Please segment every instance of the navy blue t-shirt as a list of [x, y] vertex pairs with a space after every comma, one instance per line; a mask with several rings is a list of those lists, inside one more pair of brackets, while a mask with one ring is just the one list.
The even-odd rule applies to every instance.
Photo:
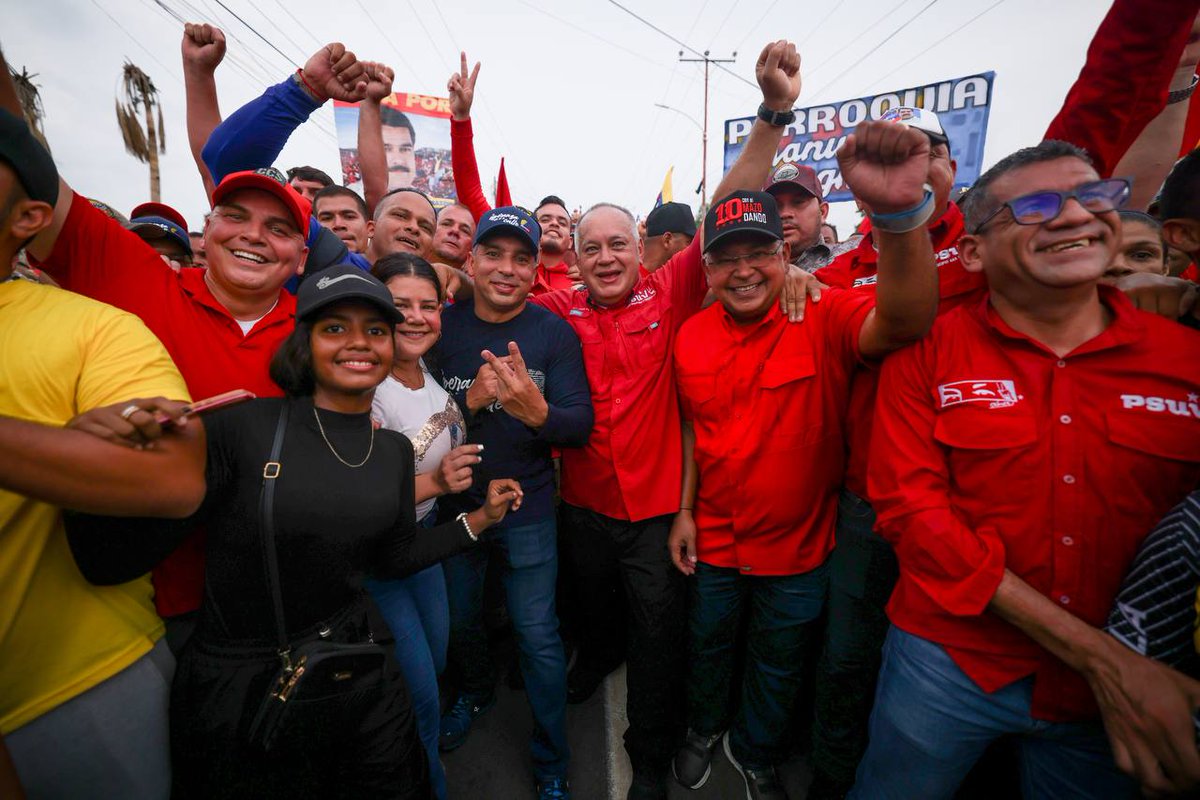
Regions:
[[[435, 353], [443, 386], [457, 401], [467, 422], [468, 442], [484, 445], [483, 462], [475, 467], [472, 486], [462, 494], [444, 496], [441, 501], [457, 514], [481, 506], [490, 480], [510, 477], [519, 481], [525, 494], [521, 509], [505, 517], [503, 528], [537, 523], [553, 517], [554, 475], [550, 448], [585, 445], [593, 424], [593, 410], [579, 339], [566, 321], [539, 306], [527, 305], [514, 319], [501, 323], [484, 322], [475, 315], [473, 302], [456, 302], [442, 313], [443, 335]], [[487, 349], [498, 357], [507, 357], [509, 341], [516, 341], [532, 380], [541, 390], [550, 410], [543, 428], [533, 429], [506, 413], [498, 401], [471, 414], [465, 396], [484, 361], [480, 352]]]

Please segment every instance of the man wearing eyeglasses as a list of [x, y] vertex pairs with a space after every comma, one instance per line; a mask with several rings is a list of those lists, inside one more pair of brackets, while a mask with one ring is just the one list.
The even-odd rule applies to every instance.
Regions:
[[[853, 782], [855, 770], [866, 746], [866, 727], [871, 708], [881, 648], [888, 624], [884, 608], [896, 579], [896, 559], [890, 545], [873, 531], [874, 513], [867, 494], [866, 477], [879, 365], [862, 364], [853, 377], [847, 421], [845, 484], [838, 501], [837, 544], [829, 562], [830, 577], [825, 635], [818, 666], [812, 737], [814, 776], [809, 796], [815, 800], [842, 800]], [[939, 315], [970, 298], [978, 297], [986, 285], [983, 276], [963, 270], [956, 245], [963, 231], [962, 213], [951, 199], [956, 170], [948, 139], [935, 112], [919, 108], [895, 107], [884, 113], [880, 120], [907, 125], [923, 132], [930, 142], [928, 183], [933, 192], [934, 210], [926, 225], [933, 247], [939, 294]], [[876, 290], [879, 256], [877, 237], [869, 216], [864, 237], [851, 249], [814, 274], [828, 286], [854, 289], [871, 295]]]
[[981, 177], [968, 196], [960, 252], [964, 269], [987, 277], [989, 294], [939, 317], [927, 339], [887, 359], [882, 369], [868, 484], [881, 532], [896, 548], [901, 573], [887, 610], [893, 626], [887, 636], [867, 747], [851, 798], [948, 798], [989, 743], [1003, 734], [1016, 735], [1027, 797], [1138, 797], [1138, 782], [1146, 792], [1187, 791], [1200, 784], [1200, 763], [1190, 711], [1200, 703], [1200, 683], [1130, 651], [1099, 630], [1142, 538], [1200, 481], [1200, 417], [1189, 410], [1200, 390], [1200, 361], [1179, 354], [1200, 352], [1200, 334], [1136, 309], [1121, 292], [1099, 283], [1119, 241], [1118, 209], [1130, 195], [1127, 180], [1101, 180], [1083, 151], [1065, 142], [1048, 141], [1006, 157]]
[[[877, 122], [861, 125], [838, 153], [846, 180], [875, 213], [880, 277], [877, 294], [830, 289], [798, 325], [790, 325], [777, 303], [792, 254], [775, 197], [767, 192], [739, 191], [712, 204], [703, 231], [704, 274], [718, 302], [684, 323], [675, 346], [675, 368], [684, 422], [684, 480], [679, 511], [668, 544], [675, 567], [690, 577], [689, 737], [672, 762], [676, 779], [690, 789], [705, 784], [718, 742], [745, 780], [748, 798], [786, 798], [774, 768], [786, 755], [786, 740], [814, 628], [824, 602], [844, 454], [844, 424], [851, 378], [860, 358], [878, 358], [923, 336], [935, 316], [937, 287], [931, 242], [925, 226], [936, 201], [927, 188], [931, 142], [917, 129]], [[747, 623], [746, 661], [737, 703], [728, 707], [741, 620]]]

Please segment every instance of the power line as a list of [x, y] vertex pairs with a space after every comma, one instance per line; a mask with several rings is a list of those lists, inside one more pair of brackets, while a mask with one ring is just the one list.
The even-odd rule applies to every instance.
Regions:
[[746, 33], [734, 48], [735, 51], [741, 49], [744, 43], [749, 39], [750, 35], [759, 28], [780, 0], [774, 0], [759, 19]]
[[182, 78], [161, 61], [136, 37], [131, 33], [96, 0], [92, 0], [93, 4], [115, 25], [129, 38], [143, 50], [152, 60], [166, 71], [168, 75], [172, 77], [182, 84]]
[[276, 31], [300, 53], [302, 60], [306, 58], [305, 48], [300, 45], [288, 35], [288, 33], [271, 18], [263, 12], [261, 8], [252, 0], [246, 0], [253, 9]]
[[872, 24], [856, 34], [850, 42], [838, 46], [834, 53], [813, 67], [802, 67], [803, 73], [806, 79], [850, 50], [853, 46], [895, 13], [902, 7], [907, 4], [909, 0], [901, 0], [898, 4], [886, 13], [876, 18]]
[[517, 0], [523, 5], [545, 16], [577, 31], [594, 39], [624, 52], [648, 63], [661, 68], [668, 69], [664, 65], [649, 58], [643, 54], [626, 47], [579, 26], [531, 3], [526, 0]]
[[408, 61], [400, 50], [393, 44], [393, 40], [383, 31], [382, 27], [363, 3], [359, 0], [355, 0], [356, 4], [372, 24], [381, 37], [393, 50], [399, 59], [400, 63], [407, 69], [414, 79], [419, 79], [416, 70]]
[[906, 61], [894, 68], [892, 71], [898, 71], [932, 50], [948, 39], [957, 34], [983, 16], [1002, 4], [1006, 0], [997, 0], [992, 5], [980, 12], [952, 31], [934, 42], [918, 53]]
[[273, 0], [287, 16], [316, 43], [318, 48], [327, 43], [323, 41], [309, 30], [301, 20], [297, 18], [287, 6], [280, 0]]
[[932, 7], [940, 0], [931, 0], [923, 8], [893, 31], [877, 44], [866, 52], [858, 59], [823, 86], [818, 92], [814, 92], [814, 96], [825, 91], [839, 80], [850, 72], [869, 57], [877, 53], [879, 49]]
[[801, 46], [811, 39], [814, 34], [823, 26], [826, 21], [830, 19], [837, 10], [844, 4], [845, 0], [840, 0], [816, 23], [799, 43], [798, 46]]
[[[608, 0], [608, 2], [685, 49], [695, 55], [704, 58], [703, 53], [688, 45], [647, 20], [615, 0]], [[718, 64], [718, 68], [757, 90], [758, 86], [744, 77]]]
[[287, 61], [295, 66], [300, 67], [294, 61], [285, 54], [269, 40], [248, 23], [239, 15], [231, 9], [221, 0], [214, 0], [220, 7], [224, 9], [253, 33], [273, 50]]

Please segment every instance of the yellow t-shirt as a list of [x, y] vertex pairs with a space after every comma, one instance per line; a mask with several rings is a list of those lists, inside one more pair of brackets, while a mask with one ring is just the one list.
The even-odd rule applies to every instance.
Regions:
[[[114, 588], [89, 585], [74, 565], [58, 508], [0, 489], [0, 733], [7, 734], [121, 671], [147, 652], [163, 633], [163, 624], [154, 611], [149, 576]], [[67, 291], [22, 280], [0, 283], [0, 414], [59, 427], [80, 412], [140, 396], [188, 399], [186, 386], [163, 346], [137, 317]]]

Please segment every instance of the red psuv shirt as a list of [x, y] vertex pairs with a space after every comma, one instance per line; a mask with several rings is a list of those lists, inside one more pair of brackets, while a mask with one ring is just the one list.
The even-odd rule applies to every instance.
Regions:
[[1063, 358], [1002, 322], [985, 298], [942, 315], [924, 340], [890, 356], [882, 366], [869, 475], [870, 493], [878, 515], [877, 530], [896, 545], [900, 577], [887, 609], [897, 627], [940, 644], [975, 683], [989, 693], [1027, 675], [1035, 675], [1032, 711], [1037, 718], [1059, 721], [1095, 716], [1095, 701], [1084, 679], [987, 608], [1006, 567], [1061, 607], [1094, 626], [1102, 626], [1139, 544], [1158, 521], [1200, 481], [1200, 360], [1179, 356], [1200, 352], [1200, 333], [1136, 309], [1119, 291], [1101, 285], [1101, 301], [1114, 313], [1110, 326]]
[[874, 303], [868, 294], [829, 290], [818, 304], [810, 304], [803, 324], [790, 324], [774, 303], [764, 318], [752, 324], [737, 324], [718, 302], [696, 315], [683, 326], [675, 346], [675, 366], [683, 417], [692, 424], [695, 435], [694, 459], [700, 472], [695, 510], [698, 560], [715, 567], [734, 568], [747, 575], [794, 575], [820, 567], [832, 549], [838, 496], [843, 477], [844, 423], [851, 378], [859, 358], [859, 332]]
[[[969, 273], [962, 266], [958, 256], [957, 244], [964, 231], [963, 216], [957, 205], [951, 202], [942, 216], [929, 227], [939, 280], [939, 295], [938, 314], [943, 314], [965, 301], [977, 298], [986, 288], [986, 280], [981, 273]], [[878, 378], [878, 364], [863, 364], [853, 379], [848, 420], [846, 487], [860, 497], [867, 498], [867, 461], [869, 452]], [[855, 288], [873, 295], [876, 288], [878, 256], [870, 230], [870, 219], [864, 219], [865, 236], [855, 249], [841, 255], [834, 262], [814, 273], [820, 281], [830, 286], [842, 288]]]
[[585, 447], [563, 449], [561, 495], [564, 501], [617, 519], [635, 521], [678, 512], [682, 466], [678, 403], [672, 363], [672, 348], [683, 321], [699, 311], [708, 288], [701, 264], [700, 239], [698, 235], [688, 248], [674, 255], [662, 268], [639, 280], [625, 304], [606, 308], [591, 304], [587, 290], [560, 290], [529, 299], [566, 319], [581, 341], [595, 415], [594, 429]]
[[[198, 400], [234, 389], [247, 389], [261, 397], [282, 395], [281, 391], [267, 373], [271, 357], [294, 327], [295, 298], [281, 288], [278, 304], [245, 335], [231, 314], [214, 298], [205, 281], [203, 269], [185, 268], [176, 274], [147, 243], [92, 206], [85, 197], [75, 194], [66, 220], [50, 256], [39, 265], [63, 287], [137, 315], [163, 343], [184, 378], [193, 399]], [[194, 533], [153, 572], [158, 612], [165, 618], [199, 609], [203, 591], [203, 537]]]

